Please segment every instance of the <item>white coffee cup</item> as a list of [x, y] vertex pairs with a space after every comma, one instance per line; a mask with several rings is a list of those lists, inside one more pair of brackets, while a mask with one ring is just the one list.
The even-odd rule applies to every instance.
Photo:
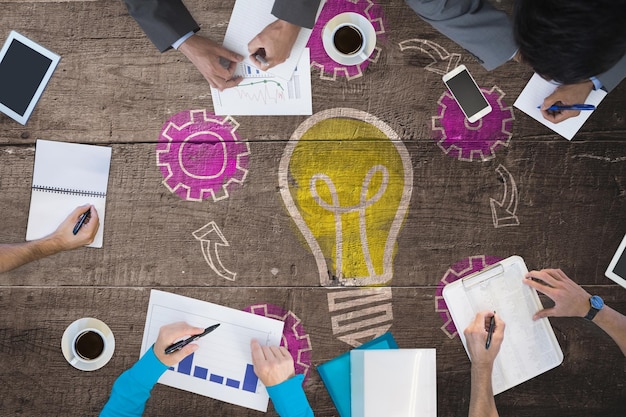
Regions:
[[332, 41], [332, 45], [337, 53], [342, 56], [347, 58], [358, 57], [363, 60], [367, 59], [368, 57], [365, 53], [366, 43], [366, 39], [364, 31], [360, 27], [353, 23], [348, 22], [337, 25], [334, 29], [331, 36]]
[[371, 22], [364, 16], [358, 13], [350, 12], [345, 12], [337, 15], [328, 21], [325, 25], [322, 31], [322, 42], [327, 55], [334, 61], [342, 65], [350, 66], [359, 64], [369, 59], [376, 46], [376, 31]]
[[92, 363], [98, 360], [105, 352], [107, 348], [107, 340], [101, 331], [95, 328], [83, 328], [74, 337], [71, 343], [71, 350], [73, 357], [70, 362], [73, 366], [79, 362], [88, 363]]

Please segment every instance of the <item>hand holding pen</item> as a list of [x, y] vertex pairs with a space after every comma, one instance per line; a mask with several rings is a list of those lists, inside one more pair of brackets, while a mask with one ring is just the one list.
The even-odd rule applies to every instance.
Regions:
[[74, 209], [55, 231], [48, 238], [53, 239], [61, 250], [68, 250], [87, 245], [93, 242], [99, 228], [99, 219], [97, 211], [93, 205], [83, 205]]
[[207, 327], [202, 333], [190, 336], [189, 338], [182, 340], [172, 344], [165, 349], [165, 354], [171, 354], [183, 348], [189, 344], [210, 333], [220, 326], [220, 323]]
[[468, 327], [464, 331], [464, 335], [466, 340], [466, 344], [473, 365], [486, 365], [491, 366], [500, 349], [504, 336], [505, 323], [492, 311], [481, 311], [475, 317]]
[[593, 83], [589, 80], [583, 82], [574, 84], [566, 84], [558, 86], [553, 93], [546, 97], [540, 107], [541, 113], [545, 119], [554, 123], [558, 123], [572, 117], [578, 116], [581, 110], [587, 112], [593, 110], [592, 106], [587, 104], [577, 104], [580, 103], [585, 103], [594, 87]]
[[165, 350], [175, 342], [184, 337], [199, 335], [205, 331], [204, 328], [192, 326], [184, 322], [179, 322], [166, 325], [161, 327], [156, 341], [153, 347], [154, 354], [163, 364], [169, 367], [175, 365], [190, 354], [197, 350], [199, 346], [193, 343], [189, 343], [180, 349], [170, 354], [166, 354]]

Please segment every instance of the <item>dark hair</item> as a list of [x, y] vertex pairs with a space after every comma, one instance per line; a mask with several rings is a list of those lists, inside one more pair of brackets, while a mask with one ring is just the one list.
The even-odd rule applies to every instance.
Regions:
[[626, 54], [626, 0], [516, 0], [514, 15], [514, 33], [522, 60], [530, 65], [541, 76], [566, 84], [576, 83], [605, 72], [617, 63]]

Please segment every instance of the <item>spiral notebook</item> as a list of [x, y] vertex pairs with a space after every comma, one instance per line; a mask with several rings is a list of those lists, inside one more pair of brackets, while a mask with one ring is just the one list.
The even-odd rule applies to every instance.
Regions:
[[26, 241], [35, 240], [46, 236], [55, 231], [58, 227], [76, 207], [87, 204], [93, 204], [97, 211], [100, 222], [100, 226], [93, 242], [89, 247], [101, 248], [103, 244], [103, 236], [106, 200], [111, 154], [111, 148], [107, 147], [42, 140], [37, 140], [36, 147], [29, 217], [26, 236]]

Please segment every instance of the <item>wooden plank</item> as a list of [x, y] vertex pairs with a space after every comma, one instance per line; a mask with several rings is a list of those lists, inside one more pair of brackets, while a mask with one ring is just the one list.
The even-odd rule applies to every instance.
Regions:
[[[624, 146], [616, 142], [552, 143], [544, 145], [515, 141], [497, 161], [482, 163], [462, 163], [445, 155], [431, 142], [406, 142], [414, 167], [414, 187], [407, 217], [399, 237], [392, 285], [434, 285], [452, 263], [469, 256], [485, 254], [502, 257], [518, 254], [524, 257], [530, 268], [560, 266], [582, 283], [609, 283], [602, 273], [623, 236], [622, 226], [626, 221], [626, 202], [620, 195], [626, 182], [626, 164], [616, 159]], [[196, 202], [184, 201], [161, 184], [163, 178], [155, 165], [155, 146], [151, 144], [114, 145], [105, 228], [105, 246], [102, 250], [88, 248], [57, 255], [5, 274], [5, 282], [17, 285], [78, 285], [87, 282], [97, 285], [306, 285], [319, 285], [315, 263], [295, 224], [285, 209], [278, 190], [277, 168], [285, 143], [267, 141], [252, 144], [248, 180], [225, 200]], [[0, 189], [6, 198], [0, 199], [0, 211], [5, 213], [2, 242], [23, 241], [30, 202], [30, 175], [12, 175], [32, 172], [34, 151], [32, 147], [5, 147], [0, 156]], [[199, 242], [191, 233], [214, 220], [231, 245], [219, 253], [224, 266], [241, 276], [237, 282], [228, 282], [214, 273], [206, 263]], [[495, 170], [501, 163], [514, 176], [519, 192], [519, 226], [494, 228], [489, 198], [502, 199], [504, 187]], [[55, 265], [58, 269], [53, 277], [47, 272]]]
[[[0, 290], [0, 305], [3, 311], [12, 311], [0, 317], [1, 380], [6, 381], [1, 405], [4, 414], [57, 415], [61, 409], [69, 415], [93, 415], [100, 409], [108, 397], [112, 383], [118, 375], [136, 361], [140, 348], [149, 293], [149, 288], [24, 288], [3, 286]], [[529, 416], [542, 415], [569, 416], [575, 409], [584, 409], [587, 415], [618, 415], [626, 393], [622, 383], [623, 369], [615, 364], [623, 363], [623, 357], [611, 339], [594, 326], [579, 319], [562, 319], [551, 321], [565, 355], [564, 365], [496, 397], [501, 416]], [[400, 347], [433, 347], [437, 349], [439, 416], [463, 415], [467, 412], [470, 385], [469, 362], [458, 337], [451, 339], [438, 329], [442, 319], [432, 310], [433, 302], [431, 289], [401, 288], [394, 291], [394, 320], [391, 330]], [[169, 288], [172, 292], [240, 309], [253, 304], [270, 303], [291, 311], [298, 316], [311, 339], [313, 365], [318, 365], [347, 350], [348, 346], [337, 340], [329, 331], [326, 303], [327, 290], [320, 288], [263, 289], [242, 287], [234, 291], [227, 288], [213, 288], [209, 291], [202, 287], [190, 288]], [[111, 362], [97, 372], [77, 371], [65, 362], [59, 347], [61, 337], [66, 326], [79, 317], [96, 317], [107, 323], [116, 336], [116, 350]], [[202, 415], [252, 416], [258, 413], [157, 384], [146, 410], [146, 415], [161, 416], [184, 412], [195, 416], [202, 409]], [[331, 416], [337, 414], [313, 366], [304, 388], [318, 416]], [[626, 302], [609, 288], [595, 287], [594, 291], [604, 297], [607, 302], [622, 311], [626, 311]], [[580, 384], [563, 382], [584, 381]]]

